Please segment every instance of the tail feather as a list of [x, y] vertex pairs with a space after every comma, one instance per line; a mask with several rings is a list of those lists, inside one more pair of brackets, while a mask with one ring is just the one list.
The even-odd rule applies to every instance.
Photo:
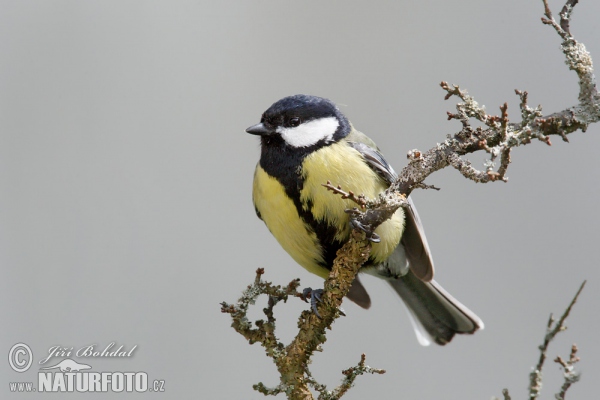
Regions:
[[370, 297], [368, 293], [360, 281], [358, 274], [354, 280], [347, 295], [346, 296], [352, 301], [361, 307], [365, 309], [369, 309], [371, 305]]
[[402, 299], [408, 308], [419, 342], [423, 345], [427, 345], [432, 341], [442, 346], [451, 341], [455, 334], [471, 334], [479, 329], [483, 329], [484, 325], [480, 318], [454, 298], [433, 280], [429, 282], [424, 282], [417, 278], [413, 273], [409, 273], [397, 279], [387, 280]]

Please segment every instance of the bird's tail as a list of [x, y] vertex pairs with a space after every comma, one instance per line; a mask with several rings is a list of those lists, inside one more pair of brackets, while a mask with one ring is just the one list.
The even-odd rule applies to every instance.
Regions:
[[412, 271], [397, 279], [389, 279], [388, 281], [397, 294], [402, 298], [408, 309], [419, 343], [425, 346], [429, 345], [432, 341], [440, 345], [448, 343], [456, 333], [463, 334], [471, 334], [479, 329], [483, 329], [484, 325], [480, 318], [454, 298], [433, 280], [429, 282], [423, 282], [412, 273]]

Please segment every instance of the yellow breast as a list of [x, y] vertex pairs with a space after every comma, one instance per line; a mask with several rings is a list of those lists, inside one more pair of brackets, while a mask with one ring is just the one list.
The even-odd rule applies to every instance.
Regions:
[[328, 270], [318, 264], [323, 261], [320, 245], [315, 233], [301, 219], [293, 202], [287, 195], [282, 185], [273, 177], [268, 175], [258, 164], [255, 171], [253, 187], [253, 200], [256, 208], [270, 231], [284, 249], [298, 263], [309, 271], [324, 278], [328, 276]]
[[[350, 190], [357, 194], [363, 194], [370, 198], [375, 198], [387, 188], [386, 184], [362, 159], [361, 154], [343, 141], [323, 148], [312, 153], [304, 160], [301, 175], [303, 186], [300, 192], [300, 200], [304, 211], [310, 211], [316, 221], [324, 222], [336, 229], [336, 240], [345, 242], [350, 234], [349, 217], [343, 210], [357, 206], [351, 201], [328, 191], [321, 185], [330, 180], [335, 186], [339, 185], [346, 191]], [[318, 238], [309, 225], [301, 219], [293, 201], [289, 198], [281, 184], [274, 177], [270, 176], [258, 165], [255, 172], [253, 191], [254, 203], [264, 222], [283, 248], [290, 254], [295, 261], [311, 272], [325, 278], [329, 271], [318, 264], [324, 260]], [[377, 263], [382, 262], [388, 258], [400, 241], [404, 224], [404, 213], [400, 208], [393, 217], [378, 227], [375, 232], [382, 238], [381, 242], [373, 245], [370, 257]]]
[[[352, 191], [356, 194], [363, 194], [369, 198], [374, 199], [387, 188], [386, 182], [377, 175], [363, 160], [359, 152], [342, 141], [310, 154], [305, 160], [303, 171], [304, 185], [301, 195], [301, 199], [304, 204], [312, 203], [312, 213], [317, 220], [324, 220], [337, 228], [336, 238], [346, 242], [350, 234], [349, 215], [343, 210], [356, 207], [355, 203], [348, 199], [343, 199], [339, 196], [326, 190], [322, 185], [329, 180], [335, 186], [340, 185], [344, 191]], [[379, 226], [375, 232], [382, 238], [381, 242], [372, 246], [371, 256], [376, 263], [385, 261], [397, 246], [400, 240], [404, 225], [404, 217], [403, 210], [399, 209], [392, 218]]]

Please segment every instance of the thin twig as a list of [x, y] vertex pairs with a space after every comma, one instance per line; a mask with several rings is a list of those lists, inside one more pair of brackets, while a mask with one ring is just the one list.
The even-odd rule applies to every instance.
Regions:
[[[457, 85], [451, 85], [446, 82], [441, 83], [442, 89], [446, 92], [445, 100], [455, 96], [461, 100], [456, 106], [457, 113], [448, 113], [448, 118], [459, 120], [462, 125], [462, 130], [453, 135], [449, 135], [445, 141], [425, 152], [411, 150], [408, 155], [410, 162], [401, 172], [398, 178], [376, 202], [360, 215], [355, 215], [355, 219], [360, 223], [373, 229], [393, 215], [399, 207], [407, 207], [406, 199], [415, 188], [420, 188], [427, 177], [438, 170], [451, 166], [458, 170], [465, 177], [478, 183], [500, 181], [507, 182], [506, 172], [511, 161], [511, 148], [531, 144], [534, 138], [551, 146], [550, 136], [557, 135], [567, 142], [567, 135], [578, 130], [586, 131], [588, 124], [600, 121], [600, 96], [597, 91], [593, 68], [592, 58], [583, 45], [575, 40], [568, 29], [573, 7], [578, 1], [568, 0], [561, 14], [561, 23], [557, 23], [552, 16], [548, 3], [544, 0], [545, 16], [542, 20], [545, 24], [551, 25], [563, 40], [561, 45], [568, 67], [577, 73], [579, 80], [579, 104], [559, 112], [544, 116], [541, 112], [541, 106], [530, 108], [527, 104], [527, 92], [516, 90], [516, 94], [520, 96], [521, 122], [512, 122], [508, 121], [507, 104], [502, 105], [500, 116], [491, 115], [471, 96]], [[484, 149], [490, 154], [490, 158], [485, 164], [485, 170], [478, 170], [464, 156]], [[487, 127], [473, 128], [470, 123], [471, 118], [481, 122]], [[500, 167], [495, 171], [495, 160], [500, 157]], [[399, 193], [405, 200], [398, 197]]]
[[534, 399], [538, 397], [541, 391], [542, 385], [542, 369], [547, 356], [547, 350], [550, 343], [558, 333], [566, 329], [564, 322], [569, 315], [572, 308], [577, 300], [587, 281], [584, 281], [579, 288], [576, 294], [563, 314], [553, 328], [554, 319], [553, 314], [550, 315], [547, 325], [546, 334], [543, 343], [539, 346], [540, 356], [537, 364], [534, 370], [530, 373], [529, 396], [530, 399]]
[[579, 382], [580, 376], [579, 372], [575, 370], [574, 364], [581, 360], [577, 355], [578, 347], [573, 343], [569, 359], [568, 361], [563, 360], [559, 355], [554, 361], [558, 363], [563, 367], [564, 371], [564, 382], [559, 393], [554, 396], [558, 400], [564, 400], [566, 393], [573, 383]]
[[326, 189], [340, 195], [342, 199], [349, 199], [354, 202], [358, 205], [363, 209], [365, 209], [368, 202], [366, 198], [363, 194], [357, 196], [351, 191], [345, 192], [339, 185], [336, 187], [328, 180], [326, 184], [322, 184]]

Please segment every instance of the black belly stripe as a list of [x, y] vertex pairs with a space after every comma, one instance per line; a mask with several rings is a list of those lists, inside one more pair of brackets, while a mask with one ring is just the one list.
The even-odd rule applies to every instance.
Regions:
[[336, 227], [330, 225], [323, 221], [317, 221], [314, 217], [311, 211], [313, 205], [310, 201], [306, 203], [306, 210], [298, 200], [298, 202], [294, 201], [299, 214], [303, 220], [312, 230], [316, 234], [320, 244], [323, 260], [320, 264], [329, 270], [331, 270], [337, 252], [346, 241], [340, 241], [335, 238], [337, 231]]

